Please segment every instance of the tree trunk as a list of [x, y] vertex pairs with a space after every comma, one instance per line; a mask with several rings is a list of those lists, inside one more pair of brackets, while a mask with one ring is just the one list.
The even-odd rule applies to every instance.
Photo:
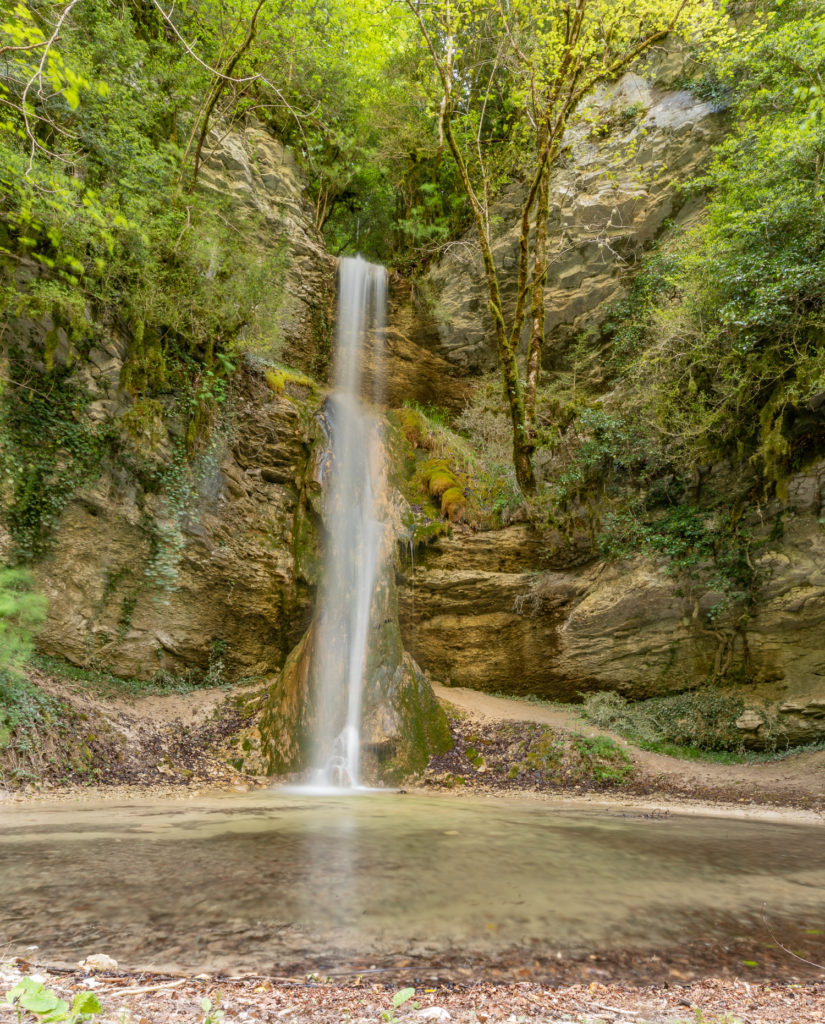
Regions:
[[545, 324], [545, 289], [547, 269], [547, 223], [549, 208], [550, 174], [547, 166], [540, 184], [536, 217], [536, 229], [532, 283], [531, 328], [528, 350], [525, 395], [525, 415], [529, 439], [534, 445], [537, 431], [536, 410], [536, 397], [540, 376]]
[[489, 307], [495, 323], [497, 347], [504, 389], [504, 396], [509, 410], [513, 431], [514, 464], [518, 485], [524, 494], [535, 494], [536, 486], [532, 463], [532, 447], [527, 434], [523, 398], [520, 385], [516, 355], [517, 336], [514, 343], [512, 333], [508, 335], [503, 316], [499, 285], [492, 249], [492, 241], [485, 222], [484, 213], [474, 192], [467, 168], [453, 134], [448, 110], [444, 118], [444, 134], [455, 161], [465, 192], [470, 202], [477, 230], [483, 261], [489, 296]]
[[257, 28], [257, 17], [266, 0], [259, 0], [250, 22], [246, 37], [229, 60], [222, 73], [218, 75], [213, 87], [202, 122], [194, 158], [194, 163], [192, 180], [187, 191], [191, 193], [195, 186], [200, 168], [203, 146], [208, 132], [210, 119], [216, 105], [240, 58], [246, 53], [255, 37]]

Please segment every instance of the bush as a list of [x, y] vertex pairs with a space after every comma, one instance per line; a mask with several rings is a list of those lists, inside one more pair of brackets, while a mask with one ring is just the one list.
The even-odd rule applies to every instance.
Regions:
[[712, 751], [741, 750], [741, 734], [735, 724], [744, 709], [743, 698], [712, 687], [704, 687], [696, 690], [633, 702], [612, 691], [587, 694], [582, 705], [582, 714], [597, 726], [617, 732], [643, 747], [654, 748], [665, 746], [669, 744]]
[[32, 576], [24, 570], [0, 567], [0, 671], [10, 678], [18, 677], [25, 662], [31, 654], [32, 636], [44, 620], [46, 612], [46, 599], [34, 591]]

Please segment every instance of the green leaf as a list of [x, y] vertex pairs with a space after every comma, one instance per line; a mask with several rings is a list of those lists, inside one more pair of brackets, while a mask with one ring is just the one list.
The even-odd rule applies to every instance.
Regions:
[[396, 1009], [413, 997], [415, 993], [415, 988], [409, 987], [400, 990], [394, 994], [392, 999], [393, 1005]]
[[43, 986], [27, 977], [23, 977], [19, 983], [6, 993], [6, 1002], [13, 1003], [23, 995], [37, 990]]
[[20, 1005], [28, 1011], [41, 1015], [51, 1014], [55, 1011], [62, 1010], [68, 1011], [68, 1004], [51, 992], [41, 987], [41, 991], [24, 993], [19, 1000]]
[[76, 994], [73, 1000], [71, 1009], [73, 1014], [93, 1014], [102, 1012], [102, 1007], [95, 993], [91, 991], [84, 991]]

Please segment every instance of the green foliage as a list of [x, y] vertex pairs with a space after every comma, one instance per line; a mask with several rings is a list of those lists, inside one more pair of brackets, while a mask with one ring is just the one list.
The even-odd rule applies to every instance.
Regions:
[[59, 702], [47, 695], [22, 675], [3, 670], [0, 674], [0, 755], [12, 750], [14, 755], [11, 773], [14, 778], [24, 775], [28, 769], [24, 767], [39, 756], [43, 736], [58, 727], [61, 719], [61, 707]]
[[59, 658], [43, 655], [35, 655], [31, 661], [33, 667], [57, 679], [83, 683], [83, 688], [104, 697], [118, 697], [137, 698], [147, 696], [189, 693], [193, 690], [227, 685], [224, 673], [226, 649], [226, 644], [217, 637], [213, 642], [208, 663], [206, 669], [191, 668], [179, 673], [159, 669], [147, 679], [117, 676], [99, 667], [74, 665]]
[[14, 542], [14, 558], [24, 563], [36, 559], [47, 550], [53, 530], [71, 496], [80, 485], [94, 478], [102, 465], [112, 434], [110, 426], [92, 425], [85, 414], [91, 399], [89, 392], [77, 379], [71, 368], [59, 366], [49, 370], [31, 363], [17, 350], [11, 354], [8, 365], [13, 383], [4, 389], [0, 409], [0, 483], [6, 506], [6, 521]]
[[33, 635], [44, 620], [46, 613], [46, 599], [34, 591], [32, 577], [24, 570], [0, 567], [0, 672], [17, 677], [31, 652]]
[[413, 998], [415, 994], [415, 989], [411, 987], [407, 987], [399, 990], [393, 994], [392, 1001], [392, 1010], [382, 1011], [381, 1018], [391, 1024], [397, 1024], [398, 1018], [396, 1015], [396, 1011], [407, 1004], [409, 1009], [418, 1009], [419, 1005], [417, 1002], [410, 1002]]
[[[730, 104], [731, 129], [700, 176], [685, 191], [708, 195], [707, 214], [684, 232], [669, 226], [631, 284], [627, 297], [612, 306], [597, 333], [581, 339], [572, 353], [573, 371], [558, 374], [539, 396], [539, 448], [536, 461], [545, 479], [532, 513], [594, 553], [621, 558], [639, 551], [666, 558], [667, 571], [679, 575], [689, 597], [704, 587], [722, 594], [710, 621], [733, 609], [741, 625], [760, 584], [750, 529], [741, 523], [743, 507], [771, 492], [784, 499], [786, 478], [825, 451], [825, 218], [822, 154], [825, 150], [825, 115], [818, 83], [825, 68], [822, 0], [769, 5], [739, 27], [736, 46], [719, 47], [696, 41], [706, 80], [691, 86]], [[714, 473], [705, 479], [702, 470], [719, 463], [744, 466], [734, 487], [714, 488]]]
[[35, 743], [38, 727], [43, 726], [52, 716], [55, 704], [26, 680], [21, 670], [31, 654], [33, 635], [44, 620], [46, 612], [46, 599], [34, 591], [32, 578], [26, 571], [0, 567], [0, 753], [13, 744], [23, 755]]
[[[633, 280], [626, 298], [616, 301], [609, 306], [606, 317], [599, 329], [599, 341], [608, 343], [606, 367], [611, 374], [621, 375], [631, 362], [643, 352], [649, 341], [650, 318], [657, 307], [666, 306], [680, 297], [680, 290], [676, 282], [679, 269], [679, 260], [672, 248], [657, 246], [646, 258], [642, 267]], [[591, 337], [582, 339], [585, 344], [592, 345], [597, 339]], [[665, 232], [673, 231], [672, 223], [667, 223], [664, 227]]]
[[[71, 496], [104, 468], [123, 470], [147, 491], [182, 488], [179, 449], [190, 462], [207, 449], [240, 349], [269, 350], [278, 341], [272, 323], [282, 300], [283, 250], [279, 240], [262, 235], [253, 216], [233, 224], [219, 195], [185, 192], [186, 139], [199, 127], [199, 106], [211, 80], [153, 8], [86, 0], [71, 7], [17, 5], [0, 28], [0, 43], [31, 48], [11, 50], [0, 74], [0, 179], [5, 185], [0, 203], [0, 299], [4, 312], [3, 334], [15, 343], [0, 364], [5, 384], [0, 412], [0, 495], [17, 562], [30, 562], [46, 554], [53, 531]], [[134, 401], [118, 423], [90, 411], [93, 403], [112, 394], [94, 392], [86, 368], [93, 348], [128, 350], [119, 385]], [[176, 26], [198, 42], [202, 58], [217, 57], [249, 10], [240, 0], [234, 14], [179, 7]], [[157, 526], [157, 576], [165, 583], [174, 583], [180, 503], [172, 493], [170, 523]], [[59, 20], [59, 40], [47, 46], [55, 20]]]
[[590, 737], [574, 734], [572, 738], [572, 744], [583, 764], [585, 771], [591, 775], [596, 782], [605, 783], [621, 784], [629, 780], [635, 771], [631, 756], [614, 740], [607, 737]]
[[573, 453], [564, 469], [551, 483], [552, 500], [557, 507], [563, 508], [595, 485], [599, 485], [607, 479], [631, 479], [642, 485], [653, 480], [663, 467], [663, 460], [655, 438], [651, 438], [638, 430], [637, 425], [620, 414], [610, 414], [599, 408], [584, 405], [572, 421], [565, 437], [566, 448]]
[[90, 991], [77, 992], [73, 998], [71, 1005], [46, 988], [44, 984], [29, 977], [23, 977], [21, 981], [6, 993], [6, 1002], [15, 1008], [18, 1022], [23, 1022], [22, 1010], [34, 1016], [40, 1024], [78, 1024], [89, 1021], [102, 1012], [102, 1008], [96, 995]]
[[[338, 11], [336, 29], [343, 34], [338, 55], [326, 41], [317, 51], [327, 62], [320, 77], [333, 85], [326, 100], [325, 117], [305, 127], [304, 149], [309, 165], [318, 226], [323, 229], [330, 250], [337, 254], [361, 252], [371, 258], [408, 268], [430, 257], [466, 223], [466, 205], [457, 193], [454, 171], [437, 146], [431, 132], [433, 117], [424, 89], [419, 64], [420, 53], [399, 5], [379, 10], [369, 3], [347, 5], [346, 16]], [[295, 131], [292, 138], [296, 144], [303, 141]]]
[[607, 557], [625, 557], [639, 551], [655, 556], [665, 556], [665, 573], [678, 577], [683, 583], [683, 594], [717, 591], [721, 596], [706, 616], [707, 621], [713, 622], [729, 609], [738, 605], [742, 614], [746, 613], [763, 579], [750, 556], [753, 540], [750, 530], [720, 502], [717, 510], [685, 502], [669, 505], [662, 510], [645, 510], [643, 502], [626, 502], [618, 508], [605, 513], [598, 541], [601, 553]]
[[696, 690], [633, 702], [614, 692], [601, 692], [586, 695], [582, 705], [582, 712], [595, 725], [618, 732], [641, 747], [668, 751], [672, 746], [715, 751], [741, 750], [742, 734], [734, 725], [744, 709], [744, 702], [740, 695], [714, 687], [704, 687]]
[[201, 1007], [204, 1012], [204, 1016], [202, 1024], [219, 1024], [224, 1019], [225, 1015], [224, 1011], [220, 1008], [220, 1002], [221, 996], [219, 992], [215, 996], [214, 1001], [208, 996], [203, 997], [201, 1001]]
[[648, 265], [628, 300], [607, 321], [607, 336], [613, 344], [611, 366], [626, 382], [638, 424], [650, 423], [671, 457], [687, 464], [727, 456], [750, 458], [767, 483], [776, 485], [781, 496], [783, 477], [825, 448], [825, 422], [819, 410], [825, 389], [825, 199], [822, 154], [825, 149], [825, 108], [818, 83], [825, 68], [825, 37], [820, 0], [778, 5], [741, 32], [735, 48], [711, 56], [715, 73], [734, 97], [733, 129], [718, 149], [708, 170], [690, 188], [711, 193], [706, 218], [683, 236], [674, 238]]

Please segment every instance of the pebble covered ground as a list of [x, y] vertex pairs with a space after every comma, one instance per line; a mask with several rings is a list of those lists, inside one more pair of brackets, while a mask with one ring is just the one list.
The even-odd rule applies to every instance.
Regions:
[[[8, 992], [24, 974], [42, 981], [46, 988], [70, 1002], [77, 992], [93, 990], [103, 1010], [92, 1020], [97, 1024], [305, 1024], [365, 1024], [434, 1022], [532, 1024], [727, 1024], [814, 1024], [825, 1021], [825, 981], [757, 984], [741, 979], [712, 979], [683, 984], [647, 986], [598, 983], [549, 986], [531, 981], [497, 984], [486, 980], [447, 985], [420, 983], [403, 1003], [394, 1007], [394, 996], [405, 995], [406, 981], [376, 980], [367, 973], [344, 983], [317, 978], [273, 979], [264, 977], [218, 978], [203, 976], [189, 978], [69, 969], [58, 972], [18, 959], [0, 963], [0, 992]], [[0, 1022], [17, 1022], [16, 1009], [0, 1001]]]

